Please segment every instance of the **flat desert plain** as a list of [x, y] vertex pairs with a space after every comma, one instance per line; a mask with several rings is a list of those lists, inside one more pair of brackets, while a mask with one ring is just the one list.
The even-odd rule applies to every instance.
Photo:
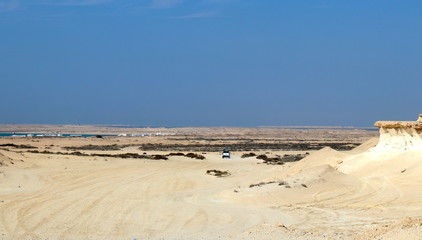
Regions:
[[[100, 131], [95, 127], [38, 126], [38, 132], [66, 132], [113, 134], [120, 132], [149, 133], [143, 137], [0, 137], [0, 239], [373, 239], [422, 239], [422, 151], [417, 147], [403, 150], [390, 148], [397, 136], [390, 133], [379, 139], [377, 131], [345, 129], [280, 129], [258, 128], [252, 129], [210, 128], [160, 129], [120, 129], [110, 128]], [[231, 159], [222, 159], [220, 147], [226, 145], [231, 149]], [[37, 132], [37, 126], [19, 126], [20, 131]], [[305, 157], [285, 162], [285, 154]], [[13, 126], [3, 126], [7, 130], [13, 130]]]

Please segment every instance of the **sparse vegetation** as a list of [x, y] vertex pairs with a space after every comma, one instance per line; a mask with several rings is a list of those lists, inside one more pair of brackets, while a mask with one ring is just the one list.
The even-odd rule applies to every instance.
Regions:
[[79, 147], [75, 146], [62, 147], [62, 149], [69, 150], [84, 150], [103, 151], [113, 151], [120, 150], [123, 148], [129, 146], [127, 145], [119, 145], [115, 144], [111, 145], [94, 145], [88, 144], [90, 145], [78, 146]]
[[[361, 143], [345, 142], [289, 142], [269, 143], [239, 142], [237, 143], [231, 143], [230, 146], [231, 151], [245, 151], [264, 150], [277, 151], [281, 150], [300, 151], [317, 150], [321, 149], [325, 147], [330, 147], [336, 150], [350, 150], [354, 148]], [[144, 151], [182, 151], [209, 152], [219, 152], [227, 146], [227, 144], [204, 144], [200, 143], [178, 144], [145, 143], [141, 145], [140, 149]], [[208, 141], [214, 141], [211, 139], [205, 139]]]
[[276, 181], [262, 182], [255, 184], [253, 184], [249, 185], [249, 188], [258, 187], [264, 186], [265, 185], [278, 183], [279, 186], [285, 186], [287, 188], [291, 188], [289, 184], [285, 181], [283, 180], [279, 180], [281, 181]]
[[264, 161], [268, 159], [268, 157], [264, 154], [260, 154], [262, 155], [258, 155], [256, 158], [261, 160], [265, 160]]
[[245, 158], [252, 157], [256, 156], [256, 154], [252, 152], [248, 153], [246, 153], [241, 156], [241, 158]]
[[270, 158], [271, 157], [269, 157], [265, 155], [260, 155], [256, 158], [259, 159], [264, 160], [264, 164], [265, 163], [269, 165], [283, 165], [284, 163], [280, 157], [279, 156]]
[[132, 153], [114, 154], [105, 154], [91, 153], [91, 154], [79, 152], [80, 151], [70, 152], [51, 152], [46, 150], [44, 151], [32, 150], [27, 151], [31, 153], [47, 154], [68, 155], [79, 156], [100, 157], [125, 158], [124, 159], [132, 158], [135, 159], [142, 159], [163, 160], [167, 160], [169, 159], [165, 156], [161, 155], [140, 155], [136, 153]]
[[271, 158], [264, 154], [257, 156], [257, 159], [260, 159], [265, 161], [263, 162], [269, 165], [282, 165], [286, 162], [293, 162], [298, 161], [309, 155], [309, 153], [304, 153], [306, 154], [298, 154], [294, 155], [286, 154], [282, 157], [278, 156], [274, 157]]
[[79, 156], [87, 156], [104, 157], [125, 158], [143, 159], [164, 160], [168, 160], [168, 156], [183, 156], [187, 157], [202, 160], [206, 158], [202, 155], [194, 153], [182, 154], [184, 153], [171, 153], [167, 155], [148, 155], [145, 152], [141, 155], [137, 153], [132, 153], [112, 154], [90, 153], [83, 153], [79, 151], [71, 152], [53, 152], [45, 150], [44, 151], [34, 150], [30, 150], [27, 152], [31, 153], [48, 154], [68, 155]]
[[270, 181], [268, 182], [262, 182], [255, 184], [253, 184], [249, 185], [249, 188], [255, 187], [259, 187], [269, 184], [277, 183], [274, 181]]
[[297, 154], [293, 155], [287, 154], [284, 155], [281, 160], [284, 162], [295, 162], [300, 160], [304, 158], [310, 154], [308, 152], [304, 154]]
[[23, 145], [18, 145], [11, 143], [7, 143], [9, 144], [1, 144], [0, 147], [11, 147], [21, 149], [36, 149], [37, 147], [29, 145], [21, 144]]
[[268, 165], [283, 165], [284, 163], [284, 161], [278, 156], [271, 158], [266, 158], [268, 159], [264, 160], [264, 164], [265, 163]]
[[199, 154], [193, 153], [189, 153], [185, 155], [187, 157], [196, 159], [203, 160], [205, 159], [205, 156]]
[[215, 170], [208, 170], [207, 169], [206, 174], [219, 177], [226, 177], [232, 175], [228, 172], [230, 171], [224, 171], [213, 169]]
[[281, 180], [282, 181], [279, 181], [278, 185], [280, 186], [284, 185], [288, 185], [289, 184], [285, 181]]
[[157, 160], [168, 160], [168, 158], [166, 156], [162, 155], [154, 155], [153, 154], [152, 159]]

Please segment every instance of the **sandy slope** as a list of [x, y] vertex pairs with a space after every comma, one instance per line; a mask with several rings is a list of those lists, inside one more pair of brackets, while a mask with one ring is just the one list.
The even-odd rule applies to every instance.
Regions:
[[[0, 206], [1, 234], [4, 239], [50, 238], [55, 239], [128, 239], [149, 237], [202, 235], [209, 236], [217, 231], [223, 235], [249, 228], [264, 221], [289, 222], [292, 218], [286, 214], [275, 214], [275, 210], [263, 208], [239, 205], [221, 200], [219, 193], [227, 189], [233, 189], [247, 181], [256, 181], [275, 171], [272, 166], [258, 166], [261, 171], [255, 171], [256, 167], [255, 161], [248, 160], [234, 161], [223, 161], [216, 159], [207, 161], [191, 160], [180, 158], [174, 158], [169, 161], [149, 161], [109, 159], [109, 161], [88, 159], [84, 157], [77, 157], [73, 159], [57, 156], [49, 159], [44, 155], [25, 154], [25, 162], [18, 167], [9, 167], [5, 172], [0, 190]], [[218, 178], [204, 174], [206, 170], [217, 168], [232, 171], [232, 176], [225, 178]]]

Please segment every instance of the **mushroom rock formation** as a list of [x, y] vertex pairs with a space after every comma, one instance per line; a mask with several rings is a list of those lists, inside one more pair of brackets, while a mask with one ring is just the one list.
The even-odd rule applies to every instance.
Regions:
[[[380, 134], [378, 145], [367, 151], [354, 155], [352, 155], [344, 159], [338, 170], [344, 173], [362, 177], [374, 176], [376, 177], [385, 176], [389, 174], [397, 174], [398, 171], [401, 175], [403, 169], [412, 169], [418, 173], [422, 168], [422, 163], [420, 160], [422, 157], [422, 126], [421, 115], [419, 115], [418, 121], [379, 121], [374, 124], [379, 128]], [[396, 170], [400, 167], [400, 171]]]
[[393, 151], [422, 150], [422, 114], [419, 114], [419, 117], [417, 121], [379, 121], [374, 124], [379, 128], [380, 132], [380, 137], [378, 145], [372, 150], [389, 151]]

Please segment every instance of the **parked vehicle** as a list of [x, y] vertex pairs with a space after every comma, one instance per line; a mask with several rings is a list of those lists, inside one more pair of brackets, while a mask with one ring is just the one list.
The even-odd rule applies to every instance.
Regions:
[[223, 160], [225, 158], [229, 158], [230, 160], [230, 152], [227, 147], [225, 148], [227, 149], [223, 150], [222, 155]]

